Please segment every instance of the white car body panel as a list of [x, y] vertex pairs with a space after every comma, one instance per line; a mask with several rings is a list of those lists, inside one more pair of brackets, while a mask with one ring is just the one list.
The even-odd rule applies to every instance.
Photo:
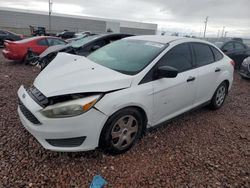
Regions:
[[[197, 106], [212, 99], [212, 97], [215, 91], [219, 84], [226, 80], [230, 81], [229, 82], [229, 89], [230, 91], [233, 80], [233, 70], [234, 70], [231, 64], [230, 63], [225, 64], [225, 58], [220, 61], [212, 64], [197, 68], [198, 74], [197, 80], [198, 84], [196, 98], [195, 102], [195, 106]], [[217, 70], [218, 68], [222, 70], [219, 72], [215, 72], [216, 68]], [[230, 62], [230, 60], [228, 57], [228, 62]]]
[[164, 78], [157, 80], [153, 81], [154, 95], [154, 107], [158, 108], [154, 108], [154, 124], [158, 124], [167, 120], [174, 114], [180, 114], [186, 111], [191, 109], [193, 105], [197, 88], [197, 82], [191, 82], [187, 83], [187, 79], [191, 77], [197, 77], [197, 72], [193, 70], [191, 70], [178, 74], [176, 78]]
[[[59, 53], [55, 59], [41, 72], [34, 82], [34, 86], [43, 93], [46, 97], [50, 97], [68, 94], [100, 92], [106, 94], [87, 112], [78, 116], [69, 118], [53, 119], [44, 117], [40, 112], [43, 108], [36, 103], [29, 95], [23, 87], [18, 90], [18, 97], [22, 102], [43, 125], [37, 126], [28, 121], [19, 109], [18, 112], [23, 125], [30, 131], [45, 148], [57, 151], [85, 151], [97, 148], [102, 129], [109, 117], [117, 111], [127, 107], [136, 107], [144, 111], [147, 117], [147, 127], [151, 127], [166, 121], [206, 102], [210, 101], [217, 87], [226, 79], [229, 83], [229, 89], [231, 88], [233, 80], [233, 66], [229, 63], [231, 59], [225, 56], [222, 60], [202, 67], [198, 67], [178, 74], [176, 78], [164, 78], [140, 84], [143, 78], [170, 49], [179, 44], [187, 42], [199, 42], [215, 46], [205, 41], [195, 39], [174, 37], [150, 36], [137, 36], [127, 38], [122, 40], [130, 40], [135, 39], [169, 44], [169, 46], [145, 68], [137, 74], [132, 76], [120, 73], [97, 64], [84, 57], [63, 53]], [[56, 138], [70, 138], [79, 136], [87, 136], [87, 138], [81, 146], [73, 148], [54, 147], [47, 143], [45, 139]], [[195, 80], [191, 82], [186, 81], [191, 77], [195, 77]], [[214, 71], [218, 68], [222, 69], [219, 73]], [[25, 99], [22, 95], [26, 95]]]

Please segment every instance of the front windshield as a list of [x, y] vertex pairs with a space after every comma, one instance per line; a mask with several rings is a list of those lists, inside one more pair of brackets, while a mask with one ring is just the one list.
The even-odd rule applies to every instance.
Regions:
[[72, 42], [71, 45], [73, 48], [78, 48], [84, 45], [90, 41], [95, 39], [99, 37], [100, 36], [94, 35], [96, 36], [91, 36], [85, 37], [83, 38]]
[[138, 40], [119, 40], [108, 45], [94, 52], [88, 56], [89, 59], [101, 65], [125, 74], [132, 75], [136, 74], [142, 70], [164, 49], [166, 45], [160, 43]]

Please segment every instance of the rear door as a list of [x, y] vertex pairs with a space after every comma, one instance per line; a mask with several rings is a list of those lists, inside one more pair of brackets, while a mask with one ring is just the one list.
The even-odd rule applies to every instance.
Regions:
[[204, 103], [209, 101], [212, 97], [216, 87], [217, 87], [217, 81], [221, 73], [222, 73], [224, 64], [223, 59], [223, 55], [215, 48], [214, 47], [207, 44], [201, 43], [192, 43], [192, 46], [194, 54], [195, 59], [196, 67], [195, 71], [198, 73], [197, 82], [197, 90], [196, 99], [194, 105], [195, 106], [197, 106]]
[[165, 78], [157, 79], [153, 81], [154, 105], [154, 113], [153, 115], [154, 119], [154, 123], [157, 124], [162, 122], [173, 117], [182, 113], [192, 108], [195, 97], [197, 86], [197, 82], [196, 78], [198, 74], [193, 68], [193, 62], [190, 45], [187, 43], [183, 43], [185, 44], [180, 44], [174, 47], [163, 56], [157, 64], [155, 68], [163, 66], [170, 66], [176, 68], [179, 72], [176, 78]]

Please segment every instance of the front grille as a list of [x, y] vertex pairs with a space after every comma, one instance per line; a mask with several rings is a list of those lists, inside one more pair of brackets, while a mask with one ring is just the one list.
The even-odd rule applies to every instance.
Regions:
[[41, 124], [39, 120], [27, 109], [21, 101], [20, 98], [18, 102], [19, 102], [19, 107], [22, 113], [28, 120], [34, 124], [38, 124], [37, 125]]
[[41, 93], [36, 87], [32, 86], [33, 87], [30, 87], [27, 91], [31, 98], [37, 102], [41, 107], [45, 107], [47, 106], [49, 102], [48, 98]]
[[77, 147], [81, 145], [84, 141], [87, 138], [84, 136], [82, 137], [71, 138], [61, 139], [46, 139], [47, 142], [51, 145], [57, 147]]

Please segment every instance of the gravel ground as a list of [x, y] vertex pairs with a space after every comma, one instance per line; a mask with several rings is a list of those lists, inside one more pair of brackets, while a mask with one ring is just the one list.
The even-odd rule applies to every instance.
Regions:
[[39, 71], [35, 67], [25, 66], [19, 63], [7, 62], [1, 55], [0, 64], [0, 143], [0, 187], [88, 187], [94, 175], [99, 174], [108, 181], [108, 187], [231, 187], [250, 187], [250, 85], [250, 81], [242, 80], [236, 73], [234, 86], [223, 107], [217, 111], [210, 111], [205, 108], [194, 111], [170, 122], [163, 126], [148, 133], [138, 144], [125, 154], [117, 156], [110, 156], [98, 151], [75, 153], [58, 153], [45, 150], [21, 125], [16, 112], [17, 104], [17, 90], [21, 84], [30, 85]]

